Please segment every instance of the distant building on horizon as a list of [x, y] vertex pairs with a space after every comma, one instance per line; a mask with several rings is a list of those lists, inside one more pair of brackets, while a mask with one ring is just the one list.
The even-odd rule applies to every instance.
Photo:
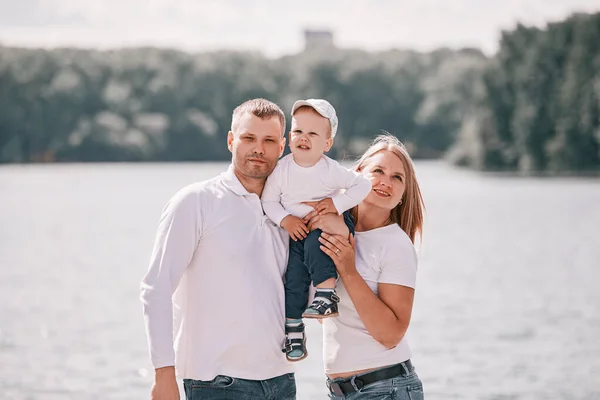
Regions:
[[327, 50], [335, 48], [333, 37], [333, 32], [329, 30], [310, 30], [306, 29], [304, 32], [305, 44], [305, 51], [322, 50]]

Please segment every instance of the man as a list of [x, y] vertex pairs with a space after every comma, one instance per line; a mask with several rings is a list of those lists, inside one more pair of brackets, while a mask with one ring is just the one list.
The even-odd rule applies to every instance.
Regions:
[[228, 171], [210, 180], [190, 185], [175, 194], [164, 208], [160, 221], [149, 270], [142, 282], [142, 299], [151, 358], [155, 369], [155, 379], [151, 396], [152, 400], [179, 400], [175, 371], [183, 379], [187, 399], [295, 399], [296, 389], [293, 369], [280, 349], [284, 340], [284, 292], [283, 281], [287, 256], [288, 236], [263, 214], [260, 199], [266, 179], [273, 170], [284, 149], [285, 116], [277, 105], [264, 99], [253, 99], [242, 104], [234, 110], [227, 143], [233, 159]]

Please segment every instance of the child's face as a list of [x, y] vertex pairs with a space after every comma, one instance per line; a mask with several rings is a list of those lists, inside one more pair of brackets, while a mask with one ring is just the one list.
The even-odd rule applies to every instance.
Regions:
[[289, 145], [295, 161], [304, 166], [311, 166], [317, 163], [321, 157], [323, 153], [329, 150], [333, 143], [333, 139], [329, 137], [330, 125], [330, 121], [313, 110], [299, 110], [293, 115], [291, 124], [290, 141]]

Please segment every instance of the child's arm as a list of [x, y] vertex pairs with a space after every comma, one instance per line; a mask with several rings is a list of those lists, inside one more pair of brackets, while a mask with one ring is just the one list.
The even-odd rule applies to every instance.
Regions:
[[359, 204], [370, 192], [372, 190], [372, 186], [370, 180], [360, 173], [346, 169], [333, 160], [334, 165], [331, 166], [333, 170], [331, 175], [335, 181], [335, 184], [342, 189], [346, 189], [345, 192], [340, 193], [332, 198], [331, 200], [338, 214], [340, 214]]
[[267, 179], [262, 193], [261, 200], [264, 212], [274, 223], [280, 226], [282, 221], [286, 216], [290, 215], [281, 204], [281, 195], [282, 191], [277, 178], [279, 174], [278, 172], [279, 168], [276, 167], [275, 169]]
[[292, 239], [296, 241], [306, 238], [308, 229], [302, 219], [291, 215], [283, 206], [280, 201], [282, 190], [278, 180], [278, 169], [277, 167], [267, 179], [262, 195], [261, 200], [265, 214], [276, 224], [286, 230]]

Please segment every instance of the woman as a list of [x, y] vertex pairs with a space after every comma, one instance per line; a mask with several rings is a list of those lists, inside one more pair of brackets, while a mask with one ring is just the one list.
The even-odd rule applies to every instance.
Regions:
[[[339, 306], [339, 317], [324, 320], [324, 359], [331, 399], [423, 399], [422, 384], [410, 361], [411, 351], [404, 337], [410, 321], [413, 304], [417, 265], [417, 258], [414, 246], [415, 239], [422, 233], [424, 205], [411, 158], [402, 144], [392, 135], [379, 136], [358, 162], [356, 169], [371, 180], [372, 192], [352, 211], [355, 218], [355, 238], [350, 236], [322, 234], [321, 239], [322, 248], [334, 261], [340, 277], [338, 284]], [[310, 216], [309, 229], [319, 228], [329, 232], [344, 232], [343, 220], [333, 215]]]

